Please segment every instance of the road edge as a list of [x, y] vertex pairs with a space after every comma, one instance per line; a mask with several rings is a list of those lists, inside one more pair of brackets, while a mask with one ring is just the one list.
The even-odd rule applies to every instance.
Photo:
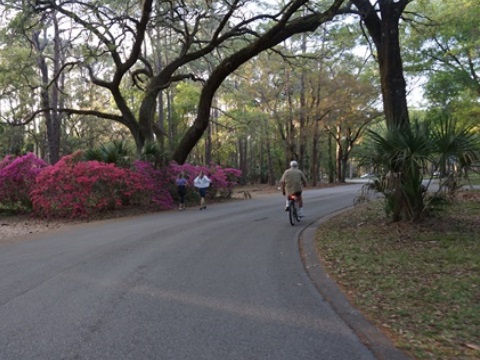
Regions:
[[300, 232], [298, 242], [300, 255], [302, 263], [307, 275], [321, 295], [325, 299], [344, 322], [356, 333], [359, 338], [373, 353], [380, 360], [412, 360], [407, 355], [393, 345], [392, 341], [382, 332], [378, 328], [365, 318], [361, 312], [351, 305], [347, 298], [339, 287], [329, 276], [325, 270], [318, 254], [315, 244], [315, 237], [317, 229], [321, 224], [329, 219], [342, 213], [352, 207], [347, 207], [316, 220], [310, 223]]

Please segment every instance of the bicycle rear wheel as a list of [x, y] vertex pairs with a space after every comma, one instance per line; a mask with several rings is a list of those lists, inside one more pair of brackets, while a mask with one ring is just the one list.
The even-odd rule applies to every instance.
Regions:
[[297, 203], [298, 202], [295, 202], [294, 215], [296, 221], [299, 222], [300, 222], [301, 218], [299, 214], [299, 209]]
[[293, 203], [293, 209], [294, 209], [293, 213], [294, 219], [296, 222], [300, 222], [301, 217], [299, 216], [299, 212], [298, 203], [299, 202], [295, 201]]
[[294, 226], [296, 218], [296, 214], [295, 201], [291, 200], [289, 202], [289, 212], [288, 210], [290, 224], [293, 226]]

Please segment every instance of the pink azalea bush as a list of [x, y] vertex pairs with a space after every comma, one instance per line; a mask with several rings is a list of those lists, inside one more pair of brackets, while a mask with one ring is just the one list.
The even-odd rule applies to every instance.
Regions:
[[10, 208], [16, 208], [31, 209], [32, 205], [31, 200], [30, 193], [35, 186], [37, 176], [43, 169], [49, 166], [46, 162], [35, 156], [32, 152], [20, 157], [6, 156], [0, 163], [0, 204], [5, 207]]
[[191, 198], [198, 199], [197, 191], [192, 184], [195, 178], [202, 171], [209, 177], [212, 182], [206, 196], [211, 198], [218, 197], [226, 198], [230, 197], [233, 189], [238, 183], [238, 181], [242, 174], [240, 170], [232, 168], [223, 168], [218, 165], [212, 164], [209, 166], [196, 166], [189, 164], [178, 165], [174, 161], [169, 165], [172, 184], [175, 184], [175, 179], [179, 173], [183, 172], [188, 182], [187, 191], [187, 198]]
[[31, 194], [34, 214], [46, 217], [76, 217], [85, 218], [97, 213], [118, 209], [124, 206], [135, 206], [148, 202], [153, 191], [152, 185], [146, 181], [142, 175], [131, 170], [117, 167], [113, 164], [108, 164], [96, 161], [81, 161], [82, 155], [78, 152], [72, 155], [65, 156], [53, 166], [48, 167], [38, 175], [36, 185]]
[[169, 167], [166, 167], [158, 169], [154, 167], [152, 163], [145, 161], [139, 161], [134, 162], [134, 171], [142, 176], [145, 182], [145, 185], [152, 189], [151, 202], [162, 209], [167, 209], [172, 208], [174, 201], [172, 196], [175, 182], [172, 184], [170, 175], [169, 174]]
[[15, 158], [15, 157], [11, 155], [6, 155], [0, 162], [0, 170], [2, 169], [11, 163]]
[[238, 180], [241, 176], [241, 171], [233, 168], [223, 168], [217, 165], [205, 166], [196, 166], [189, 164], [179, 165], [172, 161], [168, 166], [158, 169], [154, 168], [151, 163], [143, 161], [136, 161], [134, 165], [135, 170], [143, 175], [154, 189], [154, 193], [152, 199], [153, 203], [164, 209], [172, 208], [174, 204], [178, 199], [176, 184], [176, 179], [179, 173], [183, 172], [188, 182], [186, 198], [194, 201], [198, 201], [198, 193], [193, 184], [194, 179], [202, 170], [212, 181], [208, 194], [209, 197], [217, 197], [228, 198], [231, 194], [233, 187], [237, 184]]
[[153, 206], [159, 209], [171, 209], [177, 199], [176, 177], [180, 172], [184, 172], [188, 181], [187, 199], [198, 201], [198, 194], [193, 185], [194, 178], [202, 171], [212, 180], [207, 196], [214, 197], [229, 197], [241, 174], [239, 170], [212, 165], [208, 166], [195, 166], [188, 164], [180, 165], [173, 163], [161, 168], [155, 168], [152, 163], [144, 161], [136, 161], [131, 169], [117, 167], [116, 165], [95, 161], [85, 161], [82, 151], [66, 156], [52, 166], [30, 153], [18, 159], [7, 155], [0, 163], [0, 205], [22, 204], [25, 208], [33, 209], [35, 215], [45, 217], [87, 218], [102, 212], [119, 209], [126, 206]]

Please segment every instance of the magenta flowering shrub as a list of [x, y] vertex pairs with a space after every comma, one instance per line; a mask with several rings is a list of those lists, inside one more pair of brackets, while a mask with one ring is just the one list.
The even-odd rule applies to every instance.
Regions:
[[134, 171], [142, 175], [145, 182], [145, 185], [152, 189], [152, 195], [150, 201], [154, 204], [162, 209], [167, 209], [172, 208], [174, 201], [172, 195], [175, 189], [175, 183], [172, 184], [168, 166], [159, 169], [155, 168], [151, 162], [137, 160], [134, 164]]
[[211, 167], [211, 175], [212, 183], [218, 195], [225, 197], [230, 197], [232, 193], [234, 187], [238, 184], [238, 180], [241, 178], [242, 174], [241, 170], [236, 169], [232, 168], [223, 168], [217, 165]]
[[31, 194], [34, 213], [39, 216], [50, 217], [76, 217], [85, 218], [104, 211], [117, 209], [129, 205], [138, 205], [149, 201], [153, 192], [153, 188], [142, 175], [128, 169], [118, 168], [113, 164], [108, 164], [96, 161], [80, 161], [82, 155], [78, 152], [72, 155], [64, 157], [53, 166], [48, 167], [38, 175], [36, 185]]
[[178, 165], [174, 161], [169, 165], [172, 183], [175, 184], [175, 179], [179, 173], [184, 172], [189, 184], [187, 194], [187, 198], [197, 198], [197, 191], [192, 184], [195, 178], [202, 171], [209, 177], [212, 182], [206, 196], [213, 198], [219, 196], [225, 198], [230, 197], [233, 187], [237, 185], [242, 173], [240, 170], [232, 168], [222, 168], [221, 166], [213, 164], [209, 166], [196, 166], [189, 164]]
[[18, 208], [31, 209], [32, 205], [30, 194], [35, 185], [36, 178], [41, 171], [49, 166], [47, 163], [32, 153], [19, 157], [6, 156], [0, 163], [0, 204], [8, 208]]
[[83, 153], [79, 151], [69, 156], [65, 156], [52, 166], [30, 153], [18, 158], [7, 156], [0, 163], [0, 205], [33, 209], [34, 214], [43, 217], [52, 217], [87, 218], [99, 213], [128, 206], [154, 206], [160, 209], [171, 209], [177, 197], [176, 178], [180, 172], [184, 172], [189, 183], [187, 197], [192, 200], [198, 200], [198, 193], [193, 184], [194, 178], [203, 170], [212, 181], [208, 196], [213, 197], [229, 197], [241, 174], [239, 170], [212, 165], [208, 166], [179, 165], [174, 163], [162, 168], [155, 168], [150, 162], [136, 161], [131, 169], [120, 168], [115, 165], [96, 161], [84, 161]]
[[6, 155], [0, 162], [0, 170], [2, 169], [11, 163], [15, 158], [14, 156], [10, 155]]
[[176, 188], [176, 179], [179, 174], [183, 172], [185, 177], [187, 180], [187, 187], [186, 199], [196, 202], [199, 200], [199, 195], [197, 189], [193, 186], [193, 181], [202, 168], [207, 175], [208, 169], [204, 167], [200, 168], [189, 164], [178, 165], [176, 162], [171, 162], [168, 167], [169, 180], [172, 185], [172, 195], [174, 199], [178, 201], [178, 196]]

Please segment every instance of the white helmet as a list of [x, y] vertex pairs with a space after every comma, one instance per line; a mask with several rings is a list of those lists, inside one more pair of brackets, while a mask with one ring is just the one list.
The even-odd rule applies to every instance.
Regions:
[[297, 161], [294, 160], [290, 162], [290, 167], [295, 168], [299, 167], [298, 166], [298, 165]]

